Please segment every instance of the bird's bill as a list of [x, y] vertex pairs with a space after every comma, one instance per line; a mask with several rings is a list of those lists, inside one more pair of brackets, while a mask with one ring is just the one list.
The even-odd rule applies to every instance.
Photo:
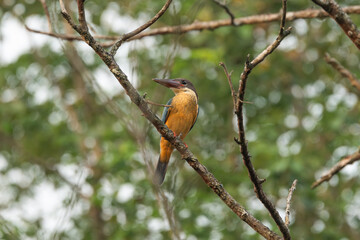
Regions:
[[182, 84], [175, 79], [161, 79], [155, 78], [152, 80], [160, 84], [169, 88], [179, 88], [181, 85]]

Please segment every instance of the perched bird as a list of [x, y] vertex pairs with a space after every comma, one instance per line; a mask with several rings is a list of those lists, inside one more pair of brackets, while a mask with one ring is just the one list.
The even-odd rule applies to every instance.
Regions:
[[[166, 103], [171, 107], [165, 107], [162, 116], [162, 120], [174, 133], [178, 137], [183, 140], [196, 122], [199, 110], [198, 107], [198, 96], [194, 86], [189, 80], [179, 78], [175, 79], [152, 79], [156, 82], [171, 89], [176, 95]], [[154, 177], [154, 184], [161, 185], [164, 180], [169, 160], [174, 148], [167, 140], [161, 137], [160, 142], [160, 154]]]

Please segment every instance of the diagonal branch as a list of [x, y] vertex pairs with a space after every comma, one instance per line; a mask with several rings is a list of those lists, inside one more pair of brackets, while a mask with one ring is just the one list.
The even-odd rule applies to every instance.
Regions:
[[311, 187], [314, 188], [315, 188], [321, 184], [326, 181], [328, 181], [336, 174], [346, 166], [351, 164], [355, 162], [360, 160], [360, 148], [359, 146], [359, 150], [353, 154], [346, 157], [342, 159], [328, 171], [328, 172], [321, 176], [321, 178], [317, 180], [313, 183]]
[[80, 31], [80, 27], [77, 25], [75, 23], [72, 19], [70, 15], [69, 15], [67, 11], [64, 3], [63, 0], [59, 0], [60, 5], [61, 13], [64, 18], [73, 29], [78, 32]]
[[171, 4], [172, 0], [167, 0], [165, 4], [155, 16], [147, 22], [141, 26], [134, 30], [128, 33], [123, 35], [113, 46], [110, 51], [111, 55], [115, 55], [118, 49], [122, 44], [123, 42], [132, 37], [138, 34], [146, 29], [156, 22], [165, 12]]
[[344, 77], [348, 78], [352, 86], [355, 87], [360, 93], [360, 81], [357, 79], [355, 77], [351, 72], [344, 67], [334, 58], [333, 58], [328, 54], [326, 54], [325, 57], [326, 62], [332, 66], [335, 69]]
[[[240, 77], [239, 89], [238, 91], [236, 105], [234, 106], [238, 121], [239, 136], [239, 140], [236, 141], [240, 146], [240, 150], [243, 157], [243, 161], [248, 171], [249, 176], [254, 186], [254, 190], [258, 198], [268, 210], [270, 214], [276, 223], [283, 235], [284, 239], [291, 239], [288, 227], [285, 224], [276, 208], [266, 195], [262, 188], [261, 184], [265, 181], [258, 177], [254, 168], [251, 161], [251, 157], [248, 151], [247, 142], [245, 134], [245, 129], [243, 115], [243, 106], [245, 94], [246, 85], [248, 77], [254, 67], [255, 67], [261, 62], [276, 49], [284, 38], [289, 35], [291, 31], [291, 26], [287, 30], [280, 30], [279, 34], [275, 41], [271, 44], [262, 52], [254, 59], [250, 62], [248, 54], [244, 69]], [[288, 0], [283, 0], [282, 15], [281, 19], [286, 19], [286, 1]], [[285, 25], [285, 21], [281, 21], [280, 29], [284, 29]]]
[[53, 31], [51, 23], [51, 20], [49, 12], [48, 7], [45, 0], [38, 0], [40, 1], [42, 5], [47, 19], [49, 30], [51, 32]]
[[[127, 77], [117, 64], [112, 55], [105, 50], [91, 35], [87, 29], [82, 29], [74, 23], [63, 7], [62, 9], [62, 13], [64, 17], [68, 22], [81, 36], [86, 42], [99, 56], [108, 67], [109, 69], [125, 90], [126, 94], [128, 95], [132, 102], [136, 104], [146, 118], [154, 125], [158, 132], [176, 148], [180, 153], [183, 159], [187, 161], [190, 166], [194, 168], [203, 179], [206, 184], [214, 191], [235, 214], [266, 239], [281, 239], [281, 237], [267, 227], [249, 213], [225, 190], [223, 186], [207, 169], [204, 165], [202, 165], [187, 147], [178, 137], [174, 136], [173, 132], [153, 113], [144, 99], [133, 86], [129, 81]], [[63, 0], [59, 0], [61, 4]]]
[[360, 49], [360, 31], [343, 9], [338, 4], [335, 0], [312, 0], [313, 2], [323, 8], [337, 23], [343, 30], [347, 36], [351, 39], [357, 48]]

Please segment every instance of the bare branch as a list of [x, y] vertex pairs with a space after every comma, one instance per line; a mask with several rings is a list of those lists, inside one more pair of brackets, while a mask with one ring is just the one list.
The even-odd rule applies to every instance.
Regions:
[[290, 208], [292, 196], [295, 189], [296, 189], [297, 179], [295, 179], [292, 184], [291, 189], [290, 187], [289, 191], [286, 201], [285, 218], [285, 225], [288, 227], [290, 223], [290, 218], [289, 220], [290, 212]]
[[80, 30], [79, 26], [75, 24], [71, 17], [68, 13], [65, 7], [63, 0], [59, 0], [61, 11], [61, 13], [62, 15], [72, 28], [78, 32], [79, 30], [80, 32]]
[[342, 169], [346, 166], [360, 160], [360, 148], [359, 146], [359, 150], [353, 154], [346, 157], [342, 159], [335, 165], [326, 173], [319, 179], [314, 182], [311, 187], [314, 188], [315, 188], [324, 182], [329, 180]]
[[[53, 37], [64, 40], [69, 41], [83, 41], [83, 40], [80, 36], [76, 36], [71, 34], [60, 34], [53, 32], [46, 32], [33, 29], [26, 25], [24, 25], [26, 30], [27, 30], [30, 32], [41, 34]], [[103, 47], [108, 47], [112, 45], [113, 45], [113, 41], [109, 42], [104, 42], [99, 44]], [[97, 39], [108, 39], [109, 37], [110, 36], [98, 35], [94, 35], [94, 38]]]
[[234, 20], [235, 20], [235, 16], [234, 15], [226, 4], [225, 1], [225, 0], [222, 1], [222, 2], [219, 0], [213, 0], [214, 2], [224, 9], [229, 16], [230, 16], [231, 24], [231, 25], [235, 25]]
[[[229, 208], [251, 227], [265, 238], [268, 239], [281, 239], [281, 237], [271, 230], [250, 214], [226, 191], [221, 183], [208, 171], [206, 167], [197, 160], [180, 138], [176, 137], [170, 129], [152, 112], [145, 100], [138, 92], [129, 81], [127, 77], [118, 65], [113, 56], [106, 51], [90, 34], [87, 29], [82, 29], [78, 26], [74, 24], [70, 16], [66, 11], [62, 3], [62, 13], [64, 17], [69, 23], [81, 36], [86, 42], [97, 53], [125, 90], [126, 94], [128, 95], [132, 102], [136, 104], [146, 118], [154, 125], [158, 132], [176, 148], [184, 159], [187, 161], [190, 166], [194, 168], [203, 179], [206, 184], [220, 197]], [[59, 0], [61, 4], [63, 0]]]
[[[262, 188], [263, 181], [258, 177], [254, 168], [251, 161], [251, 157], [248, 151], [246, 138], [245, 133], [245, 129], [243, 115], [243, 103], [244, 99], [247, 80], [249, 75], [254, 67], [255, 67], [261, 62], [278, 47], [281, 42], [286, 36], [290, 34], [292, 28], [288, 28], [288, 29], [280, 31], [278, 36], [272, 44], [271, 44], [262, 52], [254, 59], [250, 62], [248, 54], [244, 69], [240, 77], [240, 79], [237, 102], [234, 106], [238, 121], [239, 137], [238, 141], [243, 159], [243, 161], [248, 171], [249, 176], [254, 186], [254, 190], [258, 198], [268, 210], [283, 235], [284, 239], [291, 239], [289, 231], [283, 220], [273, 204], [268, 198]], [[282, 0], [283, 5], [282, 12], [283, 16], [279, 19], [286, 19], [286, 0]], [[281, 21], [280, 29], [285, 27], [285, 21]]]
[[280, 25], [280, 31], [279, 35], [282, 35], [285, 29], [283, 28], [285, 28], [286, 18], [286, 17], [287, 1], [288, 0], [283, 0], [282, 8], [280, 13], [282, 14]]
[[81, 27], [83, 31], [88, 31], [88, 27], [86, 21], [84, 5], [85, 0], [77, 0], [78, 10], [79, 15], [78, 18], [80, 26]]
[[340, 64], [336, 59], [331, 57], [327, 52], [325, 55], [325, 59], [328, 64], [329, 64], [343, 76], [343, 77], [348, 78], [352, 86], [356, 88], [359, 92], [360, 90], [360, 81], [357, 79], [355, 77], [352, 73]]
[[233, 101], [234, 107], [236, 102], [237, 97], [232, 83], [231, 77], [232, 71], [229, 73], [226, 66], [223, 62], [220, 62], [219, 64], [222, 68], [223, 66], [224, 71], [228, 81], [230, 88]]
[[110, 52], [110, 54], [114, 56], [119, 48], [123, 42], [132, 37], [138, 34], [146, 29], [156, 22], [165, 12], [171, 4], [172, 0], [167, 0], [163, 7], [160, 10], [154, 17], [144, 24], [136, 29], [122, 36], [114, 45], [111, 49]]
[[46, 35], [57, 38], [64, 40], [70, 41], [79, 40], [77, 41], [82, 41], [82, 39], [81, 37], [69, 34], [60, 34], [52, 32], [46, 32], [33, 29], [26, 25], [25, 26], [26, 30], [31, 31], [29, 32], [37, 33], [41, 34]]
[[[221, 27], [228, 26], [232, 25], [230, 19], [225, 19], [223, 20], [217, 20], [204, 22], [198, 21], [191, 24], [175, 26], [171, 26], [163, 27], [155, 29], [145, 32], [139, 34], [127, 40], [129, 41], [140, 39], [149, 36], [169, 34], [180, 34], [192, 31], [213, 30]], [[280, 13], [274, 13], [270, 14], [255, 15], [247, 17], [237, 18], [234, 21], [235, 25], [238, 26], [257, 24], [279, 21], [283, 15]], [[298, 19], [303, 19], [320, 18], [329, 17], [325, 11], [321, 10], [309, 9], [293, 12], [287, 12], [286, 21], [292, 21]], [[349, 7], [343, 9], [348, 13], [353, 13], [360, 14], [360, 5]]]
[[338, 24], [343, 30], [347, 36], [351, 39], [358, 49], [360, 49], [360, 31], [343, 9], [339, 6], [335, 0], [312, 0], [313, 2], [323, 8]]
[[[144, 32], [142, 32], [132, 37], [123, 42], [127, 42], [151, 36], [170, 34], [179, 34], [194, 31], [211, 30], [227, 26], [231, 26], [231, 20], [226, 19], [224, 20], [218, 20], [214, 21], [202, 22], [198, 21], [194, 23], [186, 25], [172, 26], [157, 28]], [[234, 21], [235, 25], [238, 26], [257, 24], [272, 22], [280, 20], [282, 15], [279, 13], [272, 14], [254, 15], [249, 17], [237, 18]], [[297, 19], [301, 19], [324, 18], [329, 16], [325, 11], [321, 10], [309, 9], [293, 12], [287, 12], [286, 21], [292, 21]], [[34, 30], [29, 28], [28, 30], [36, 33], [43, 34], [53, 37], [71, 41], [74, 40], [80, 41], [83, 39], [78, 36], [74, 36], [63, 34]], [[114, 36], [94, 35], [94, 38], [97, 39], [112, 40], [110, 42], [102, 43], [100, 44], [104, 47], [112, 47], [121, 36]], [[344, 7], [343, 11], [348, 14], [360, 14], [360, 5], [355, 5], [357, 6]], [[62, 9], [62, 15], [64, 12]]]
[[49, 30], [51, 32], [53, 31], [51, 23], [50, 15], [48, 9], [47, 5], [45, 0], [38, 0], [40, 1], [42, 5], [47, 18]]

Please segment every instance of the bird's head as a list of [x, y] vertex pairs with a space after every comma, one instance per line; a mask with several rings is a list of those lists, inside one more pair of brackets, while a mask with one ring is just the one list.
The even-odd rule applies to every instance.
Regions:
[[183, 92], [187, 92], [191, 91], [195, 93], [197, 98], [198, 96], [196, 90], [194, 86], [189, 80], [180, 78], [172, 79], [162, 79], [154, 78], [153, 80], [158, 83], [169, 88], [176, 94]]

